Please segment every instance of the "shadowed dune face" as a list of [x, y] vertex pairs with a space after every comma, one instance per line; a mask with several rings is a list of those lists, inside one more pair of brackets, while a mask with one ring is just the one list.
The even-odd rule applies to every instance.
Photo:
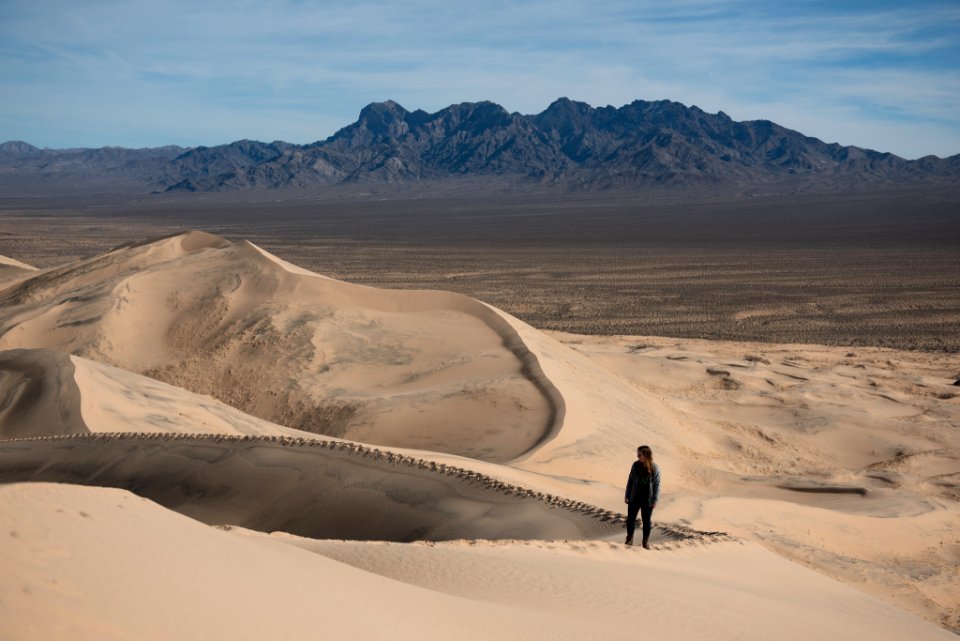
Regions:
[[275, 439], [209, 437], [177, 438], [137, 435], [114, 435], [45, 440], [0, 442], [0, 482], [43, 481], [124, 488], [207, 524], [230, 524], [267, 532], [281, 531], [313, 538], [408, 541], [471, 538], [498, 539], [570, 539], [593, 538], [617, 533], [624, 526], [618, 517], [587, 505], [562, 502], [458, 468], [442, 466], [367, 448], [322, 441], [279, 442]]
[[367, 442], [448, 452], [490, 461], [512, 460], [544, 440], [562, 417], [563, 403], [516, 332], [494, 311], [471, 298], [443, 292], [395, 292], [345, 284], [294, 268], [247, 243], [234, 245], [210, 234], [190, 233], [118, 248], [103, 255], [19, 278], [0, 293], [0, 348], [45, 347], [118, 366], [215, 398], [255, 416], [301, 430]]
[[68, 356], [47, 350], [12, 350], [0, 352], [0, 438], [18, 438], [47, 435], [51, 429], [57, 434], [77, 434], [90, 432], [81, 415], [81, 393], [74, 379], [74, 367]]

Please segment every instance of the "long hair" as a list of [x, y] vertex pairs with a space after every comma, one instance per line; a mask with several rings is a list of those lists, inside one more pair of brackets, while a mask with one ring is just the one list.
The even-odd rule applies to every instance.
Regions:
[[650, 447], [646, 445], [641, 445], [638, 449], [643, 455], [643, 462], [649, 474], [654, 474], [654, 463], [653, 458], [652, 451]]

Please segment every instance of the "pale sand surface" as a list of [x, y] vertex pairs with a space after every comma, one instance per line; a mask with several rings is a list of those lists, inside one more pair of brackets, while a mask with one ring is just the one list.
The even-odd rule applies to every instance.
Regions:
[[599, 542], [537, 543], [452, 542], [440, 545], [296, 541], [288, 537], [215, 530], [120, 490], [44, 484], [0, 485], [0, 525], [5, 539], [0, 552], [5, 571], [0, 577], [0, 617], [9, 638], [136, 639], [392, 638], [443, 639], [633, 639], [650, 634], [675, 639], [850, 639], [852, 634], [872, 639], [951, 639], [953, 635], [922, 620], [749, 544], [727, 543], [647, 553]]
[[[659, 509], [660, 518], [707, 530], [720, 529], [748, 539], [954, 629], [960, 629], [960, 392], [954, 385], [960, 361], [952, 355], [871, 348], [851, 348], [682, 340], [652, 337], [596, 337], [553, 335], [647, 394], [651, 394], [675, 411], [669, 443], [677, 447], [689, 482]], [[657, 451], [659, 444], [652, 434], [645, 437]]]
[[5, 279], [24, 272], [35, 271], [37, 268], [12, 258], [4, 256], [0, 256], [0, 277]]
[[[487, 626], [485, 638], [634, 638], [621, 592], [656, 600], [670, 616], [650, 622], [651, 630], [681, 630], [680, 638], [701, 638], [715, 619], [722, 638], [935, 638], [946, 633], [903, 612], [960, 630], [960, 509], [960, 390], [952, 385], [960, 369], [955, 356], [890, 350], [543, 333], [487, 305], [443, 292], [389, 292], [345, 284], [300, 270], [248, 244], [231, 245], [211, 235], [194, 233], [117, 249], [109, 254], [38, 272], [0, 270], [0, 415], [0, 439], [44, 439], [0, 442], [0, 472], [7, 481], [52, 480], [127, 488], [207, 523], [296, 532], [313, 538], [392, 539], [574, 539], [567, 543], [400, 544], [316, 541], [236, 531], [254, 549], [243, 571], [266, 584], [283, 573], [258, 552], [291, 542], [321, 554], [304, 556], [322, 564], [290, 581], [291, 605], [264, 606], [286, 616], [275, 637], [300, 620], [294, 603], [303, 593], [363, 594], [366, 581], [394, 579], [369, 588], [394, 604], [414, 603], [410, 583], [479, 609], [472, 621], [509, 612], [517, 623], [501, 636]], [[639, 443], [651, 444], [664, 471], [664, 498], [655, 515], [654, 553], [618, 546], [623, 480]], [[78, 611], [45, 621], [18, 605], [17, 626], [120, 626], [116, 635], [153, 638], [128, 627], [151, 621], [113, 612], [146, 608], [127, 590], [112, 591]], [[2, 486], [17, 522], [29, 522], [44, 500], [65, 510], [80, 494], [112, 504], [121, 491], [22, 484]], [[121, 519], [87, 522], [107, 541], [128, 536], [132, 541], [174, 523], [189, 524], [200, 539], [228, 536], [144, 502], [135, 527]], [[64, 549], [43, 536], [28, 553], [0, 535], [0, 550], [27, 574]], [[364, 638], [379, 638], [373, 615], [344, 616], [344, 602], [334, 601], [324, 623]], [[206, 545], [191, 535], [163, 543], [182, 582]], [[402, 624], [423, 627], [418, 636], [450, 632], [457, 619], [439, 604], [436, 623], [424, 624], [429, 599]], [[222, 620], [183, 598], [157, 594], [200, 631]], [[128, 570], [105, 561], [72, 596], [98, 590]], [[78, 540], [66, 555], [80, 562], [88, 552]], [[582, 575], [590, 590], [575, 591], [569, 577]], [[54, 589], [35, 601], [56, 609]], [[789, 602], [797, 624], [781, 624]], [[265, 615], [237, 635], [267, 626]], [[155, 638], [175, 638], [167, 626], [165, 622]], [[374, 572], [359, 573], [329, 559]], [[477, 570], [487, 562], [504, 572]]]
[[[280, 436], [303, 437], [310, 434], [248, 415], [209, 396], [196, 394], [154, 379], [73, 355], [71, 361], [74, 373], [74, 381], [80, 392], [80, 404], [83, 421], [90, 432], [118, 433], [122, 432], [145, 433], [195, 433], [256, 436]], [[52, 423], [47, 423], [47, 436], [59, 435]]]
[[[389, 292], [318, 277], [290, 267], [248, 243], [232, 244], [209, 234], [194, 232], [116, 250], [66, 266], [18, 276], [3, 290], [0, 314], [0, 348], [49, 348], [107, 363], [214, 397], [245, 412], [290, 427], [374, 443], [446, 451], [487, 460], [508, 460], [534, 447], [559, 418], [555, 397], [513, 329], [488, 307], [465, 296], [441, 292]], [[443, 423], [442, 439], [423, 427]]]

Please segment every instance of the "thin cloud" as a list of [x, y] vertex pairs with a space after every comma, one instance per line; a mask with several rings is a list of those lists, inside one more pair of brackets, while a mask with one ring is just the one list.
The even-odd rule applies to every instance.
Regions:
[[[393, 97], [409, 108], [433, 111], [455, 102], [490, 98], [512, 111], [538, 112], [559, 95], [573, 96], [595, 105], [621, 105], [634, 99], [672, 99], [740, 118], [764, 117], [824, 139], [839, 133], [839, 142], [883, 149], [910, 157], [934, 153], [943, 156], [960, 152], [960, 93], [955, 60], [960, 59], [960, 8], [948, 3], [921, 3], [909, 8], [881, 1], [866, 10], [861, 3], [766, 3], [741, 0], [672, 2], [614, 1], [588, 3], [569, 0], [472, 3], [427, 0], [399, 3], [220, 2], [192, 4], [176, 0], [141, 2], [26, 2], [7, 0], [0, 9], [0, 87], [9, 98], [0, 107], [0, 138], [23, 138], [49, 145], [99, 145], [111, 122], [130, 124], [110, 137], [114, 143], [137, 145], [145, 141], [213, 144], [246, 137], [304, 142], [322, 138], [351, 121], [366, 102]], [[149, 130], [140, 131], [125, 110], [156, 111]], [[914, 132], [910, 138], [877, 135], [894, 126]]]

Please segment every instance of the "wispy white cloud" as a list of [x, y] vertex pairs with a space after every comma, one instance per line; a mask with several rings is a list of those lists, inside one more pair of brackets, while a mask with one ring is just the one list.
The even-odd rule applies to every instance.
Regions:
[[[561, 94], [599, 105], [665, 97], [742, 118], [767, 118], [820, 137], [912, 156], [960, 153], [960, 84], [956, 60], [960, 59], [960, 9], [953, 3], [922, 2], [909, 8], [895, 2], [805, 2], [786, 4], [736, 0], [687, 0], [683, 2], [538, 0], [475, 3], [428, 0], [405, 2], [185, 2], [180, 0], [65, 2], [7, 0], [0, 8], [0, 91], [11, 98], [0, 103], [0, 138], [26, 138], [41, 144], [211, 144], [243, 137], [308, 141], [329, 135], [338, 126], [350, 122], [365, 102], [393, 98], [410, 108], [438, 109], [457, 101], [491, 99], [511, 110], [536, 113]], [[887, 136], [892, 127], [911, 135]]]

